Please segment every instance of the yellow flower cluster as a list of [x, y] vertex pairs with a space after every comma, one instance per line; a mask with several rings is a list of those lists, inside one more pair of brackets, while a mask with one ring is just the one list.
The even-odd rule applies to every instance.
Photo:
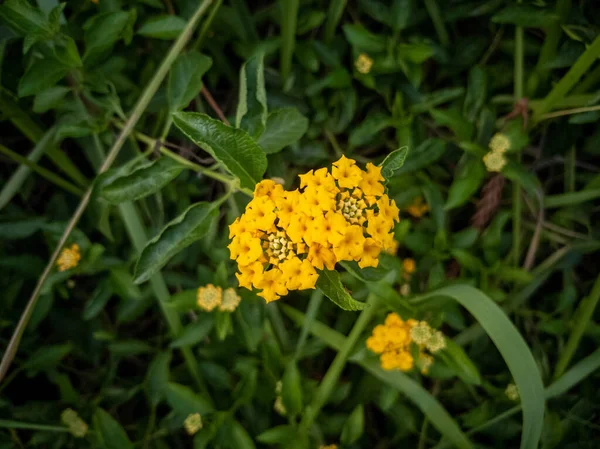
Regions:
[[81, 258], [80, 249], [79, 245], [74, 243], [70, 247], [65, 247], [61, 252], [56, 262], [59, 271], [62, 272], [73, 268], [77, 266]]
[[367, 54], [363, 53], [361, 53], [358, 57], [355, 62], [355, 67], [358, 72], [362, 74], [368, 74], [370, 71], [372, 67], [374, 62], [372, 58], [370, 58]]
[[429, 207], [427, 203], [424, 202], [422, 197], [417, 197], [411, 205], [406, 208], [406, 210], [411, 216], [415, 218], [419, 218], [429, 211]]
[[61, 414], [61, 422], [67, 426], [71, 434], [77, 438], [81, 438], [85, 437], [88, 431], [88, 425], [83, 421], [75, 410], [69, 408], [64, 410]]
[[236, 292], [234, 288], [229, 288], [224, 291], [220, 287], [216, 287], [212, 284], [207, 285], [199, 288], [197, 292], [197, 303], [200, 308], [208, 312], [213, 310], [218, 307], [219, 310], [223, 312], [234, 312], [241, 300], [240, 296]]
[[386, 195], [380, 168], [368, 162], [365, 172], [357, 166], [354, 160], [342, 156], [332, 167], [331, 174], [326, 167], [300, 175], [300, 188], [292, 191], [285, 191], [281, 185], [271, 180], [263, 180], [256, 186], [253, 199], [247, 206], [244, 214], [231, 224], [229, 236], [232, 240], [228, 247], [232, 258], [237, 261], [240, 272], [236, 274], [240, 287], [260, 289], [259, 295], [269, 302], [278, 299], [292, 290], [314, 289], [319, 275], [316, 270], [333, 269], [338, 261], [357, 261], [361, 268], [378, 266], [380, 251], [393, 248], [394, 242], [392, 229], [395, 221], [399, 221], [399, 212], [394, 201]]
[[490, 151], [483, 157], [483, 161], [488, 171], [493, 172], [500, 172], [507, 162], [504, 153], [510, 149], [510, 139], [505, 134], [497, 133], [492, 138], [490, 141], [489, 146]]
[[336, 444], [333, 444], [329, 445], [321, 445], [319, 449], [338, 449], [338, 446]]
[[423, 373], [426, 373], [433, 362], [433, 358], [425, 350], [434, 353], [445, 347], [445, 340], [442, 333], [433, 331], [426, 322], [412, 319], [404, 321], [397, 313], [390, 313], [386, 318], [384, 324], [375, 327], [371, 336], [367, 339], [366, 344], [371, 351], [380, 354], [381, 367], [385, 370], [398, 369], [404, 371], [409, 371], [415, 366], [415, 360], [413, 356], [413, 343], [418, 349], [418, 358], [417, 363]]
[[516, 402], [519, 401], [520, 397], [518, 389], [516, 385], [511, 383], [507, 387], [505, 391], [505, 395], [512, 401]]
[[194, 435], [203, 428], [203, 424], [201, 416], [199, 413], [194, 413], [188, 415], [184, 421], [184, 427], [188, 435]]

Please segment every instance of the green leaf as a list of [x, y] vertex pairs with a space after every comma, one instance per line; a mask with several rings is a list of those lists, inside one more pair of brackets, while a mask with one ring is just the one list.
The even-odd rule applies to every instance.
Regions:
[[61, 344], [63, 345], [45, 346], [40, 348], [32, 354], [28, 360], [23, 364], [23, 368], [27, 371], [28, 375], [33, 375], [40, 371], [42, 371], [56, 367], [57, 364], [70, 353], [73, 348], [71, 344]]
[[435, 355], [436, 357], [440, 357], [452, 371], [466, 383], [476, 385], [481, 385], [481, 377], [478, 368], [471, 360], [464, 351], [461, 346], [457, 345], [453, 340], [446, 338], [446, 348]]
[[468, 201], [477, 191], [480, 187], [486, 175], [486, 170], [480, 158], [465, 154], [461, 159], [455, 171], [453, 180], [448, 193], [448, 198], [444, 207], [446, 211], [462, 205]]
[[110, 53], [114, 45], [122, 36], [125, 30], [129, 20], [129, 13], [122, 11], [104, 13], [95, 16], [84, 24], [84, 39], [85, 45], [84, 60], [87, 65], [96, 63], [100, 61]]
[[200, 92], [203, 86], [202, 77], [210, 68], [212, 64], [211, 58], [198, 52], [192, 51], [178, 57], [174, 63], [169, 73], [168, 86], [168, 96], [170, 111], [174, 112], [180, 110], [185, 109], [189, 104]]
[[301, 380], [302, 380], [301, 376], [295, 361], [291, 360], [288, 364], [285, 370], [282, 380], [282, 398], [287, 411], [289, 415], [294, 416], [298, 414], [302, 411], [303, 404]]
[[178, 312], [189, 312], [189, 311], [197, 308], [197, 289], [192, 290], [186, 290], [175, 294], [171, 296], [171, 300], [165, 304], [168, 308]]
[[222, 429], [224, 434], [226, 437], [226, 443], [225, 447], [239, 449], [256, 449], [256, 447], [250, 436], [243, 426], [239, 422], [235, 421], [230, 421], [225, 423]]
[[111, 182], [102, 186], [99, 194], [110, 203], [114, 205], [118, 205], [124, 202], [138, 200], [159, 191], [179, 175], [186, 167], [168, 157], [161, 157], [161, 158], [146, 166], [139, 168], [124, 176], [116, 178]]
[[165, 392], [168, 385], [170, 369], [169, 369], [172, 356], [170, 352], [160, 352], [153, 360], [150, 364], [147, 372], [145, 384], [146, 391], [151, 404], [156, 407], [165, 396]]
[[264, 131], [260, 136], [258, 143], [263, 150], [268, 154], [279, 152], [285, 147], [294, 143], [300, 139], [306, 132], [310, 121], [305, 117], [295, 108], [284, 108], [270, 112], [267, 118], [266, 127]]
[[51, 29], [50, 24], [43, 13], [38, 8], [34, 8], [28, 1], [20, 0], [6, 0], [0, 7], [0, 21], [6, 24], [19, 34], [24, 35], [31, 33], [50, 33]]
[[471, 139], [474, 129], [473, 125], [468, 121], [456, 110], [450, 109], [446, 110], [434, 109], [430, 109], [430, 113], [437, 124], [443, 126], [450, 128], [459, 139], [467, 141]]
[[358, 404], [353, 411], [347, 420], [344, 424], [340, 438], [341, 443], [344, 445], [350, 445], [356, 442], [362, 435], [364, 431], [364, 408], [362, 404]]
[[55, 85], [59, 81], [68, 73], [69, 67], [53, 59], [45, 58], [47, 59], [36, 59], [28, 68], [19, 82], [18, 91], [19, 97], [23, 97], [36, 94]]
[[344, 287], [341, 282], [339, 273], [334, 270], [322, 270], [319, 275], [316, 285], [331, 301], [344, 310], [353, 311], [361, 310], [367, 307], [367, 304], [357, 301], [350, 296]]
[[361, 25], [345, 24], [343, 27], [343, 31], [347, 39], [353, 47], [360, 51], [376, 53], [385, 50], [386, 43], [385, 38], [380, 35], [374, 34]]
[[133, 299], [138, 300], [142, 298], [142, 294], [139, 288], [135, 283], [128, 270], [121, 267], [115, 267], [110, 269], [110, 281], [113, 291], [120, 297], [125, 300]]
[[62, 103], [65, 96], [71, 89], [67, 87], [63, 86], [54, 86], [40, 92], [34, 97], [33, 111], [37, 113], [43, 113], [58, 106]]
[[178, 112], [173, 115], [175, 125], [195, 143], [209, 153], [225, 167], [230, 173], [239, 178], [241, 187], [253, 190], [256, 183], [262, 179], [267, 167], [267, 159], [265, 153], [251, 137], [243, 130], [230, 127], [217, 120], [213, 119], [206, 114], [183, 112]]
[[297, 437], [297, 432], [294, 426], [290, 425], [279, 425], [271, 428], [263, 432], [256, 437], [256, 440], [259, 442], [270, 445], [276, 444], [285, 445]]
[[236, 127], [246, 130], [254, 139], [258, 139], [265, 129], [267, 121], [267, 116], [268, 112], [264, 79], [264, 54], [260, 53], [247, 60], [240, 70], [240, 85], [239, 96], [236, 115]]
[[94, 414], [93, 421], [98, 447], [104, 449], [133, 449], [134, 447], [122, 426], [109, 414], [101, 408], [98, 408]]
[[541, 185], [537, 177], [534, 172], [526, 170], [522, 165], [509, 160], [502, 170], [502, 174], [507, 178], [514, 182], [516, 182], [530, 194], [535, 194], [541, 189]]
[[186, 22], [183, 18], [173, 15], [169, 15], [165, 14], [165, 15], [154, 16], [147, 20], [140, 28], [137, 33], [143, 36], [165, 40], [172, 40], [176, 38], [180, 35], [186, 24]]
[[376, 136], [380, 136], [382, 130], [394, 126], [394, 121], [389, 115], [380, 113], [375, 113], [369, 115], [356, 127], [351, 130], [349, 136], [349, 140], [348, 140], [350, 148], [355, 148], [372, 142]]
[[469, 76], [466, 95], [463, 107], [463, 115], [470, 121], [475, 121], [484, 105], [486, 100], [487, 88], [487, 79], [486, 72], [478, 66], [474, 66], [469, 72]]
[[545, 406], [543, 385], [537, 364], [527, 345], [514, 325], [499, 306], [485, 294], [473, 287], [466, 285], [455, 285], [439, 289], [416, 299], [420, 302], [425, 301], [429, 298], [444, 296], [450, 297], [462, 305], [473, 315], [495, 344], [508, 366], [519, 392], [523, 409], [523, 430], [520, 449], [534, 449], [538, 447], [542, 430]]
[[178, 217], [167, 224], [159, 234], [147, 243], [140, 256], [135, 268], [135, 282], [139, 284], [149, 279], [153, 274], [157, 272], [176, 254], [205, 235], [211, 224], [216, 218], [219, 210], [217, 204], [201, 202], [191, 206]]
[[549, 9], [536, 7], [529, 5], [525, 5], [511, 4], [491, 17], [492, 23], [511, 24], [524, 27], [535, 28], [545, 28], [552, 25], [560, 19], [557, 13]]
[[445, 151], [445, 144], [441, 139], [429, 138], [411, 151], [411, 157], [406, 160], [402, 166], [395, 171], [394, 175], [404, 174], [419, 170], [431, 164], [439, 159]]
[[170, 347], [175, 348], [191, 346], [197, 344], [209, 334], [213, 327], [214, 321], [212, 314], [204, 313], [199, 316], [196, 322], [190, 324], [183, 328], [179, 335], [171, 342]]
[[184, 417], [194, 413], [206, 414], [212, 412], [214, 409], [208, 401], [200, 395], [196, 394], [193, 390], [186, 386], [171, 382], [167, 384], [165, 392], [167, 401], [172, 408], [180, 415]]
[[427, 44], [423, 43], [410, 44], [402, 43], [401, 44], [397, 44], [396, 49], [397, 54], [400, 59], [403, 59], [416, 64], [420, 64], [424, 63], [427, 59], [431, 58], [435, 53], [435, 49], [431, 46]]
[[380, 165], [382, 168], [381, 173], [383, 177], [387, 180], [394, 175], [396, 171], [400, 170], [403, 166], [409, 151], [409, 149], [407, 145], [389, 153]]

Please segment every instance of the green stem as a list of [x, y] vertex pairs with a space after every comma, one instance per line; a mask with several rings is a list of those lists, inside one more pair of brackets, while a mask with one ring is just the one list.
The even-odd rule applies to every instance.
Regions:
[[314, 395], [311, 403], [306, 409], [300, 425], [303, 431], [307, 432], [310, 428], [317, 417], [321, 409], [325, 405], [331, 394], [333, 389], [338, 381], [342, 371], [351, 352], [363, 331], [370, 321], [377, 308], [377, 297], [371, 293], [367, 301], [370, 306], [362, 311], [349, 334], [326, 373], [322, 381]]
[[535, 112], [532, 119], [534, 123], [538, 122], [544, 114], [551, 110], [554, 105], [562, 100], [566, 95], [575, 85], [597, 59], [600, 54], [600, 35], [587, 47], [585, 52], [580, 56], [570, 69], [553, 88], [549, 94], [545, 98]]
[[191, 46], [191, 50], [198, 51], [202, 46], [214, 19], [219, 9], [223, 2], [223, 0], [215, 0], [213, 5], [201, 27], [197, 38]]
[[587, 92], [595, 86], [600, 80], [600, 64], [597, 67], [587, 74], [583, 80], [574, 87], [572, 93], [575, 94], [582, 94]]
[[320, 289], [316, 289], [311, 296], [307, 309], [305, 317], [303, 321], [302, 326], [300, 337], [297, 344], [295, 352], [295, 359], [298, 360], [301, 355], [303, 349], [312, 325], [315, 320], [323, 298], [323, 293]]
[[75, 195], [79, 196], [83, 195], [84, 191], [78, 187], [55, 174], [51, 171], [38, 165], [27, 158], [24, 157], [4, 146], [0, 144], [0, 153], [4, 154], [18, 163], [26, 166], [37, 173], [45, 179]]
[[[104, 173], [113, 163], [126, 139], [133, 129], [166, 76], [171, 66], [191, 36], [195, 26], [212, 0], [204, 0], [189, 21], [165, 57], [162, 63], [140, 97], [123, 129], [114, 144], [98, 173]], [[93, 186], [90, 186], [82, 198], [78, 207], [72, 216], [38, 282], [23, 312], [0, 363], [0, 381], [4, 378], [16, 353], [23, 334], [35, 307], [44, 283], [50, 274], [61, 251], [86, 208], [91, 198]]]
[[[512, 247], [513, 261], [514, 266], [518, 267], [521, 253], [521, 224], [522, 208], [520, 186], [519, 182], [513, 182], [512, 201], [512, 210], [513, 220], [512, 239], [513, 243]], [[514, 76], [514, 93], [515, 101], [519, 101], [523, 96], [523, 75], [524, 53], [524, 31], [522, 27], [516, 27], [515, 36]], [[517, 162], [520, 163], [521, 159], [521, 152], [519, 151], [516, 155]]]
[[435, 0], [425, 0], [425, 6], [431, 18], [435, 28], [437, 34], [439, 39], [442, 46], [447, 47], [450, 45], [450, 39], [444, 23], [443, 18], [438, 5]]
[[291, 71], [292, 61], [296, 37], [297, 18], [299, 7], [299, 0], [282, 0], [280, 4], [282, 14], [281, 21], [281, 31], [282, 39], [280, 68], [284, 87], [285, 86]]
[[71, 432], [68, 428], [63, 426], [43, 425], [44, 424], [27, 423], [10, 420], [6, 420], [0, 419], [0, 428], [17, 429], [23, 429], [43, 431], [60, 432]]
[[336, 28], [341, 18], [344, 9], [346, 5], [346, 0], [332, 0], [329, 5], [327, 16], [327, 20], [325, 26], [325, 32], [324, 39], [326, 44], [330, 44], [335, 34]]
[[576, 351], [580, 341], [592, 317], [600, 298], [600, 275], [596, 280], [589, 296], [581, 302], [575, 313], [575, 320], [572, 331], [566, 346], [561, 355], [556, 365], [554, 375], [554, 379], [558, 379], [565, 371]]

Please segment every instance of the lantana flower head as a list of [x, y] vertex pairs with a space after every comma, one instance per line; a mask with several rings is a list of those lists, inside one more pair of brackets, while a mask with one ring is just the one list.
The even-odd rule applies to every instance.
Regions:
[[271, 180], [264, 180], [256, 185], [253, 198], [247, 206], [245, 212], [230, 225], [230, 256], [237, 262], [239, 271], [236, 275], [241, 286], [250, 289], [255, 288], [259, 290], [258, 294], [268, 302], [278, 299], [292, 290], [314, 289], [319, 275], [318, 270], [333, 270], [338, 261], [356, 261], [361, 268], [378, 265], [378, 257], [381, 251], [394, 248], [393, 230], [394, 222], [399, 221], [399, 212], [394, 201], [386, 195], [380, 168], [368, 162], [365, 170], [360, 169], [353, 160], [343, 156], [334, 163], [330, 173], [326, 167], [300, 175], [300, 189], [285, 191], [281, 185]]

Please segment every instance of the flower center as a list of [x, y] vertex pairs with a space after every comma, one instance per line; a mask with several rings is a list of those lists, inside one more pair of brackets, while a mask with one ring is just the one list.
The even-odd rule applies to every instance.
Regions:
[[269, 234], [266, 241], [264, 242], [263, 246], [269, 256], [272, 263], [276, 263], [281, 262], [288, 258], [293, 251], [293, 244], [281, 230], [276, 233]]
[[364, 214], [364, 209], [356, 198], [351, 196], [346, 198], [340, 199], [338, 203], [338, 208], [346, 219], [347, 220], [352, 223], [358, 223]]

